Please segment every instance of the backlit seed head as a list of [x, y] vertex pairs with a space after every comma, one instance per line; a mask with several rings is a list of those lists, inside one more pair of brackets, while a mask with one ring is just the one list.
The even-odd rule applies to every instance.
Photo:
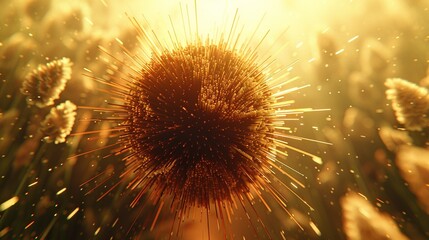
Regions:
[[[289, 87], [297, 78], [288, 78], [290, 70], [274, 63], [270, 57], [259, 57], [258, 52], [265, 36], [253, 47], [254, 38], [240, 40], [240, 33], [235, 33], [237, 14], [232, 23], [229, 35], [223, 34], [213, 38], [209, 34], [204, 42], [197, 29], [195, 35], [184, 25], [183, 37], [174, 25], [168, 42], [132, 17], [130, 19], [136, 30], [140, 45], [137, 53], [127, 48], [121, 39], [117, 40], [123, 50], [125, 60], [102, 48], [112, 59], [109, 69], [109, 78], [93, 77], [97, 82], [103, 83], [106, 88], [102, 90], [110, 95], [106, 106], [80, 106], [81, 109], [92, 109], [101, 115], [93, 120], [112, 122], [109, 136], [114, 142], [98, 149], [110, 149], [108, 156], [122, 156], [126, 168], [118, 174], [121, 180], [105, 192], [100, 198], [106, 196], [122, 182], [127, 181], [127, 188], [138, 191], [129, 205], [133, 208], [148, 201], [157, 206], [150, 229], [155, 227], [158, 217], [162, 218], [162, 211], [168, 208], [174, 215], [170, 234], [172, 238], [180, 238], [183, 222], [197, 218], [195, 214], [201, 215], [200, 223], [210, 240], [212, 225], [217, 224], [217, 230], [222, 230], [226, 238], [234, 238], [232, 229], [233, 215], [237, 212], [245, 213], [254, 230], [249, 236], [259, 235], [256, 222], [262, 227], [267, 237], [271, 238], [271, 232], [264, 223], [254, 204], [262, 204], [268, 212], [273, 211], [269, 201], [274, 201], [299, 225], [298, 221], [287, 209], [285, 191], [289, 191], [312, 211], [311, 205], [301, 198], [297, 189], [305, 188], [300, 178], [288, 173], [289, 169], [302, 176], [284, 161], [289, 149], [308, 156], [317, 164], [322, 164], [321, 158], [288, 143], [289, 139], [327, 143], [298, 136], [292, 136], [293, 130], [286, 125], [286, 121], [295, 120], [303, 113], [315, 111], [311, 108], [291, 108], [293, 101], [288, 95], [309, 86]], [[88, 131], [76, 134], [90, 135], [99, 131]], [[282, 177], [288, 178], [294, 188], [290, 188]], [[144, 229], [149, 227], [149, 220], [142, 223]], [[96, 149], [76, 155], [80, 156], [96, 151]], [[249, 218], [251, 211], [256, 214], [256, 218]]]
[[172, 195], [186, 206], [199, 206], [208, 207], [212, 201], [230, 201], [237, 194], [249, 191], [249, 185], [254, 183], [261, 170], [268, 167], [266, 155], [273, 143], [266, 134], [272, 132], [270, 104], [273, 100], [265, 81], [265, 76], [254, 62], [241, 56], [222, 45], [205, 45], [199, 43], [165, 52], [158, 57], [153, 57], [150, 63], [144, 66], [140, 77], [134, 80], [125, 105], [128, 112], [128, 117], [125, 124], [127, 133], [122, 140], [130, 147], [133, 157], [128, 160], [136, 163], [138, 177], [152, 176], [154, 189]]
[[24, 10], [27, 16], [28, 16], [34, 21], [41, 21], [50, 9], [51, 5], [51, 0], [28, 0], [24, 2]]
[[57, 106], [52, 108], [49, 113], [41, 124], [41, 131], [44, 135], [44, 140], [47, 142], [53, 142], [56, 144], [65, 142], [66, 138], [70, 133], [74, 124], [75, 120], [76, 112], [76, 105], [69, 101], [65, 101], [67, 102], [62, 103]]
[[381, 75], [385, 72], [388, 67], [389, 52], [387, 47], [382, 44], [378, 41], [371, 39], [366, 41], [362, 50], [361, 55], [361, 61], [362, 71], [367, 74], [376, 75]]
[[56, 99], [58, 99], [60, 94], [64, 89], [67, 82], [71, 77], [71, 68], [72, 64], [68, 58], [63, 58], [59, 60], [55, 60], [50, 62], [45, 65], [40, 65], [32, 72], [28, 74], [21, 88], [21, 93], [27, 96], [27, 100], [28, 104], [32, 105], [36, 105], [38, 107], [44, 107], [52, 105]]
[[408, 145], [412, 145], [412, 139], [408, 134], [406, 131], [402, 131], [393, 129], [385, 126], [380, 128], [379, 133], [380, 138], [388, 149], [395, 152], [403, 146]]
[[412, 146], [403, 146], [399, 148], [397, 155], [396, 162], [398, 167], [401, 175], [408, 184], [411, 191], [415, 194], [423, 209], [429, 214], [429, 160], [428, 162], [429, 154], [429, 150]]
[[380, 240], [386, 240], [390, 239], [405, 240], [409, 238], [402, 234], [390, 216], [386, 214], [381, 213], [374, 207], [362, 196], [355, 193], [347, 195], [341, 199], [341, 205], [343, 212], [344, 230], [349, 240], [355, 240], [369, 239]]
[[392, 101], [392, 107], [395, 112], [395, 115], [399, 123], [404, 124], [408, 130], [420, 130], [425, 127], [428, 126], [429, 122], [427, 116], [429, 109], [429, 97], [427, 89], [419, 86], [406, 80], [401, 79], [397, 78], [387, 79], [385, 85], [389, 88], [386, 92], [387, 98]]

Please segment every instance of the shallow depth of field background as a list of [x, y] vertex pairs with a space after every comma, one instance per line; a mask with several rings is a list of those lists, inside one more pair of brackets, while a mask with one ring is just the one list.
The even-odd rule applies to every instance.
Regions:
[[[296, 102], [294, 106], [330, 109], [329, 111], [306, 113], [296, 121], [291, 121], [290, 126], [295, 135], [327, 142], [333, 145], [307, 141], [291, 140], [289, 144], [321, 157], [323, 163], [319, 165], [307, 156], [291, 151], [285, 162], [299, 173], [291, 172], [307, 187], [296, 191], [315, 210], [310, 210], [303, 202], [286, 191], [288, 209], [302, 229], [273, 201], [269, 202], [274, 211], [267, 213], [259, 202], [254, 205], [262, 211], [261, 218], [277, 239], [283, 234], [290, 239], [358, 239], [347, 233], [341, 199], [349, 193], [354, 192], [366, 196], [372, 206], [390, 217], [403, 234], [410, 239], [429, 239], [429, 198], [420, 197], [429, 195], [429, 172], [427, 152], [428, 129], [424, 126], [419, 131], [410, 131], [397, 121], [390, 101], [386, 97], [385, 81], [389, 78], [401, 78], [425, 88], [429, 85], [429, 0], [325, 0], [211, 1], [197, 1], [200, 34], [204, 37], [228, 30], [237, 8], [240, 17], [238, 26], [244, 26], [243, 37], [250, 36], [262, 18], [261, 26], [251, 44], [256, 44], [266, 31], [271, 30], [258, 51], [263, 57], [272, 56], [276, 65], [285, 66], [291, 74], [285, 78], [300, 77], [290, 87], [311, 85], [290, 95]], [[0, 208], [0, 238], [13, 239], [19, 238], [84, 239], [120, 239], [124, 236], [146, 239], [157, 239], [168, 237], [173, 216], [167, 211], [162, 213], [154, 231], [139, 228], [155, 210], [147, 203], [140, 214], [128, 206], [136, 193], [127, 191], [124, 183], [101, 200], [96, 200], [119, 179], [117, 175], [105, 182], [103, 177], [83, 186], [80, 185], [103, 170], [118, 173], [125, 168], [119, 158], [103, 158], [109, 151], [99, 151], [74, 158], [68, 157], [112, 144], [109, 133], [95, 137], [70, 136], [65, 144], [31, 144], [33, 124], [50, 109], [29, 108], [19, 90], [26, 75], [40, 64], [65, 57], [73, 62], [72, 77], [56, 104], [69, 100], [80, 106], [103, 106], [107, 93], [100, 90], [101, 86], [87, 76], [89, 68], [92, 75], [108, 79], [122, 69], [110, 69], [109, 61], [113, 60], [100, 51], [99, 46], [121, 59], [124, 55], [118, 41], [133, 53], [145, 50], [136, 39], [136, 32], [125, 13], [140, 20], [143, 28], [153, 28], [160, 39], [167, 39], [171, 17], [175, 27], [182, 28], [180, 6], [193, 17], [194, 2], [180, 1], [134, 1], [94, 0], [89, 1], [0, 0], [0, 135], [0, 204], [18, 195], [19, 201], [6, 209]], [[409, 154], [410, 162], [421, 162], [415, 176], [421, 176], [419, 186], [404, 177], [403, 171], [396, 163], [398, 151], [395, 133], [408, 137], [408, 144], [422, 149], [421, 155]], [[74, 130], [109, 129], [109, 123], [87, 119], [102, 117], [102, 113], [78, 109]], [[236, 239], [254, 239], [243, 213], [238, 210], [233, 219]], [[200, 229], [191, 220], [181, 226], [185, 231], [182, 239], [196, 239], [201, 237]], [[365, 228], [378, 222], [355, 220], [354, 225]], [[212, 229], [213, 240], [223, 235]], [[128, 234], [128, 230], [136, 217], [138, 222]], [[281, 176], [286, 185], [290, 183], [289, 178]], [[20, 121], [24, 116], [29, 120], [28, 124]]]

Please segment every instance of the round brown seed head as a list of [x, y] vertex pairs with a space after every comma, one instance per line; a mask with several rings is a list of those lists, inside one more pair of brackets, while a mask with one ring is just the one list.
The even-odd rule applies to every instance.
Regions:
[[126, 123], [127, 132], [123, 137], [126, 146], [130, 148], [132, 157], [128, 161], [134, 162], [129, 166], [135, 166], [137, 177], [148, 178], [153, 189], [159, 193], [172, 195], [174, 199], [179, 200], [187, 207], [194, 205], [207, 207], [212, 201], [229, 201], [238, 194], [249, 191], [249, 186], [258, 182], [257, 178], [268, 166], [266, 155], [273, 144], [266, 135], [273, 130], [271, 126], [271, 109], [272, 99], [271, 94], [265, 82], [265, 76], [251, 58], [228, 49], [223, 44], [213, 45], [195, 44], [165, 52], [160, 55], [154, 55], [149, 63], [144, 66], [141, 73], [134, 81], [126, 101], [128, 116]]

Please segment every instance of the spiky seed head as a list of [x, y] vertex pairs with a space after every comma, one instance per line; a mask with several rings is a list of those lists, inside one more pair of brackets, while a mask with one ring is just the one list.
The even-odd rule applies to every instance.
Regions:
[[388, 99], [392, 101], [392, 107], [395, 113], [396, 118], [399, 123], [403, 124], [409, 130], [414, 130], [418, 131], [427, 126], [429, 122], [428, 116], [429, 106], [429, 101], [428, 90], [415, 84], [403, 79], [397, 78], [392, 78], [386, 80], [385, 84], [387, 88], [386, 94]]
[[378, 41], [371, 39], [366, 41], [365, 42], [365, 46], [362, 50], [361, 55], [361, 63], [362, 71], [367, 74], [372, 75], [381, 75], [385, 72], [388, 67], [389, 52], [387, 47]]
[[[262, 40], [251, 50], [254, 39], [240, 41], [239, 34], [231, 33], [226, 40], [223, 34], [213, 40], [209, 35], [203, 43], [197, 31], [195, 37], [184, 32], [186, 38], [182, 40], [176, 35], [173, 27], [174, 38], [170, 38], [172, 44], [167, 44], [153, 31], [149, 32], [134, 18], [129, 18], [136, 28], [143, 55], [126, 50], [121, 39], [117, 41], [125, 50], [126, 60], [112, 56], [114, 60], [109, 72], [110, 79], [94, 77], [97, 81], [104, 83], [111, 98], [105, 107], [89, 107], [98, 112], [107, 112], [100, 120], [113, 122], [111, 137], [120, 141], [105, 147], [112, 148], [108, 156], [122, 156], [126, 167], [120, 174], [121, 182], [127, 181], [129, 190], [139, 190], [130, 204], [132, 208], [142, 203], [142, 197], [158, 206], [151, 226], [152, 230], [166, 205], [175, 214], [171, 234], [179, 238], [181, 222], [192, 219], [195, 211], [206, 213], [205, 227], [210, 239], [211, 218], [216, 217], [219, 229], [223, 228], [225, 234], [230, 231], [224, 219], [232, 222], [231, 216], [236, 208], [241, 208], [248, 215], [248, 205], [259, 215], [253, 204], [259, 200], [271, 212], [270, 202], [265, 201], [265, 195], [283, 207], [292, 219], [296, 219], [285, 207], [286, 198], [277, 188], [290, 191], [310, 209], [314, 210], [309, 203], [300, 198], [298, 193], [288, 187], [276, 174], [281, 174], [293, 181], [292, 185], [297, 188], [306, 186], [299, 179], [289, 174], [282, 168], [290, 166], [283, 162], [289, 149], [311, 157], [318, 164], [323, 164], [320, 157], [295, 147], [289, 146], [288, 139], [292, 138], [293, 130], [286, 126], [286, 122], [305, 112], [313, 112], [312, 108], [290, 108], [292, 101], [287, 95], [310, 85], [293, 88], [286, 86], [299, 78], [285, 79], [290, 70], [268, 61], [271, 57], [260, 59], [257, 53]], [[266, 236], [270, 237], [270, 232], [258, 216], [257, 220], [265, 230]], [[115, 184], [99, 198], [102, 198], [119, 185]], [[237, 24], [234, 19], [230, 29], [235, 29]], [[313, 224], [312, 228], [320, 236], [318, 228]], [[90, 131], [81, 134], [95, 134]]]
[[392, 239], [403, 240], [409, 239], [404, 235], [402, 234], [390, 216], [386, 214], [381, 213], [366, 200], [363, 196], [356, 193], [351, 193], [341, 199], [341, 205], [343, 212], [343, 227], [348, 239], [353, 240], [371, 239], [384, 240]]
[[412, 138], [408, 135], [407, 131], [402, 131], [393, 129], [389, 127], [384, 126], [382, 127], [381, 127], [379, 131], [379, 135], [381, 139], [387, 148], [388, 149], [395, 152], [401, 147], [405, 145], [412, 145]]
[[249, 185], [257, 183], [258, 176], [268, 165], [266, 156], [272, 143], [266, 136], [272, 130], [270, 126], [271, 118], [270, 105], [272, 100], [270, 92], [265, 83], [265, 76], [253, 61], [227, 49], [225, 45], [205, 45], [199, 43], [165, 52], [161, 55], [153, 58], [143, 69], [141, 75], [135, 79], [125, 105], [129, 115], [125, 124], [127, 132], [122, 139], [131, 150], [133, 156], [129, 161], [138, 162], [137, 174], [142, 178], [152, 177], [153, 190], [169, 194], [187, 207], [194, 206], [208, 207], [212, 201], [229, 201], [238, 194], [249, 191]]
[[52, 105], [56, 99], [58, 99], [60, 94], [64, 89], [67, 82], [71, 77], [72, 69], [71, 70], [72, 64], [68, 58], [64, 58], [52, 61], [44, 65], [39, 65], [36, 69], [26, 76], [26, 78], [21, 88], [21, 93], [27, 96], [27, 100], [28, 104], [37, 106], [41, 108]]
[[66, 102], [60, 104], [55, 107], [51, 108], [50, 113], [46, 116], [44, 120], [41, 124], [41, 131], [44, 136], [44, 140], [47, 142], [53, 142], [56, 144], [65, 142], [66, 138], [70, 133], [74, 124], [75, 120], [76, 112], [76, 105], [69, 101], [64, 101]]
[[48, 12], [50, 9], [52, 4], [51, 0], [26, 0], [28, 1], [24, 1], [24, 10], [27, 16], [29, 16], [33, 21], [38, 22], [42, 20]]
[[410, 189], [416, 196], [421, 205], [425, 211], [429, 214], [429, 160], [429, 150], [412, 146], [403, 146], [399, 148], [396, 158], [396, 163], [400, 171], [401, 175], [405, 180], [407, 182]]

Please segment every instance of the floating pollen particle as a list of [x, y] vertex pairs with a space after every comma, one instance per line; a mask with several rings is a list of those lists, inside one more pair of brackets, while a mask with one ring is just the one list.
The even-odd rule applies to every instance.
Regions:
[[373, 239], [376, 240], [387, 240], [391, 239], [400, 240], [404, 240], [409, 239], [401, 233], [395, 223], [389, 215], [381, 213], [374, 207], [363, 197], [355, 193], [351, 193], [342, 198], [341, 203], [343, 211], [344, 226], [343, 227], [348, 239], [353, 240]]
[[1, 204], [0, 205], [0, 212], [4, 211], [14, 205], [19, 201], [19, 198], [16, 196], [13, 197], [6, 201]]
[[50, 113], [46, 116], [44, 120], [41, 124], [41, 132], [45, 135], [44, 140], [47, 142], [53, 142], [56, 144], [65, 142], [66, 138], [70, 133], [74, 124], [75, 120], [76, 112], [76, 105], [69, 101], [65, 101], [67, 102], [62, 103], [55, 107], [51, 108]]
[[429, 109], [429, 99], [428, 90], [415, 84], [405, 80], [398, 78], [387, 79], [385, 85], [389, 88], [386, 92], [387, 98], [392, 101], [392, 107], [395, 112], [396, 117], [399, 123], [404, 124], [408, 130], [414, 130], [418, 131], [427, 126], [428, 126], [429, 122], [427, 116]]
[[50, 62], [45, 65], [40, 65], [32, 72], [26, 76], [26, 78], [21, 88], [21, 93], [27, 96], [27, 102], [31, 105], [35, 105], [40, 108], [52, 105], [56, 99], [58, 99], [60, 94], [64, 89], [67, 82], [71, 77], [71, 68], [72, 64], [68, 58], [63, 58], [59, 60], [55, 60]]

